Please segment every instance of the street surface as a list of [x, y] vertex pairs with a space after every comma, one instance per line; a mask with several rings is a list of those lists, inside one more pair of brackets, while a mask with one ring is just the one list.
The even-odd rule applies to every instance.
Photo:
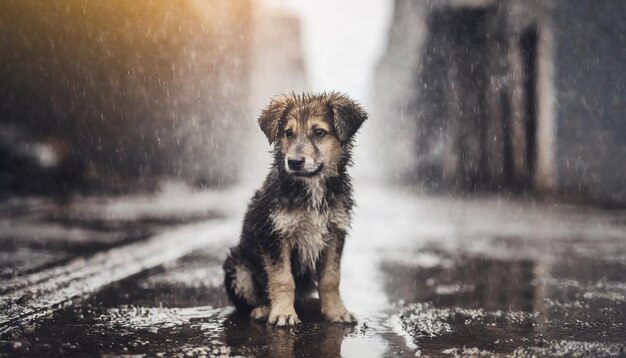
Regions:
[[127, 356], [394, 356], [626, 356], [626, 212], [514, 198], [476, 196], [464, 199], [418, 195], [415, 191], [356, 185], [357, 207], [343, 262], [341, 290], [347, 307], [354, 312], [360, 322], [355, 327], [326, 323], [315, 313], [301, 313], [302, 325], [290, 329], [269, 327], [234, 314], [223, 290], [221, 264], [229, 246], [237, 242], [241, 219], [252, 188], [237, 188], [216, 192], [195, 192], [171, 182], [161, 194], [93, 198], [81, 197], [60, 201], [39, 198], [13, 199], [0, 205], [0, 356], [100, 355]]

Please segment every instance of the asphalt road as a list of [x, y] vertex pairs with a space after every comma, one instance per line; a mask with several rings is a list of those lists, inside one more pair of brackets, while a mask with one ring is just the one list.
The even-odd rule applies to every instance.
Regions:
[[229, 305], [222, 286], [221, 264], [228, 247], [238, 239], [239, 223], [251, 189], [195, 193], [174, 185], [159, 196], [136, 196], [120, 198], [77, 198], [60, 202], [37, 198], [13, 200], [0, 206], [4, 218], [0, 222], [0, 356], [108, 355], [151, 356], [430, 356], [625, 356], [626, 332], [626, 212], [516, 199], [474, 197], [467, 200], [422, 196], [410, 191], [368, 186], [356, 187], [358, 205], [342, 265], [342, 293], [347, 306], [360, 319], [356, 327], [325, 323], [317, 313], [301, 313], [302, 324], [294, 328], [272, 328], [237, 315]]

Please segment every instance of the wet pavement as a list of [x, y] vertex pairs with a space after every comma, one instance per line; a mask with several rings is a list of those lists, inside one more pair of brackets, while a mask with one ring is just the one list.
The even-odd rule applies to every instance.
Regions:
[[181, 200], [180, 195], [188, 196], [193, 194], [179, 184], [171, 183], [160, 196], [138, 195], [125, 198], [90, 197], [79, 197], [53, 200], [40, 198], [14, 198], [0, 204], [0, 279], [10, 279], [68, 261], [77, 257], [85, 257], [109, 249], [138, 241], [175, 227], [196, 222], [222, 217], [226, 214], [215, 209], [215, 205], [210, 205], [214, 199], [205, 195], [195, 200], [195, 205], [187, 206]]
[[[457, 199], [421, 196], [412, 192], [365, 186], [356, 188], [359, 205], [342, 265], [342, 293], [347, 306], [360, 319], [356, 327], [325, 323], [317, 312], [301, 312], [302, 324], [292, 329], [272, 328], [237, 315], [230, 306], [222, 286], [221, 263], [228, 247], [237, 240], [239, 220], [249, 189], [217, 198], [209, 194], [177, 194], [167, 200], [145, 200], [144, 205], [130, 199], [124, 204], [109, 201], [106, 205], [80, 204], [66, 205], [63, 217], [50, 206], [45, 216], [38, 210], [20, 210], [17, 202], [12, 210], [23, 213], [9, 217], [6, 228], [56, 224], [58, 239], [70, 237], [69, 243], [48, 246], [44, 238], [33, 240], [2, 231], [2, 270], [10, 282], [77, 259], [116, 248], [140, 249], [155, 235], [175, 226], [199, 225], [195, 232], [207, 237], [199, 249], [191, 245], [179, 258], [141, 267], [119, 280], [102, 281], [102, 286], [70, 298], [39, 316], [8, 323], [0, 337], [0, 355], [19, 356], [81, 355], [86, 356], [382, 356], [625, 356], [626, 330], [626, 212], [519, 199], [481, 198]], [[16, 266], [12, 252], [25, 248], [39, 254]], [[3, 301], [29, 302], [29, 296], [18, 300], [9, 288], [1, 292]], [[59, 234], [77, 228], [90, 231], [71, 236]], [[45, 255], [59, 252], [64, 259], [50, 261]], [[89, 236], [95, 232], [104, 234], [90, 244]], [[227, 223], [220, 230], [204, 222]], [[181, 231], [174, 239], [184, 241], [187, 232]], [[169, 210], [157, 211], [159, 206], [170, 206]]]

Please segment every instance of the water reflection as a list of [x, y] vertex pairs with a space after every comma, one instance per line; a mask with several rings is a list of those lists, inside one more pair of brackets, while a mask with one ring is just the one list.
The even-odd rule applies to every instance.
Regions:
[[[512, 310], [531, 311], [535, 309], [537, 297], [536, 288], [533, 284], [537, 264], [530, 260], [506, 260], [493, 258], [459, 257], [449, 265], [439, 265], [431, 267], [417, 269], [388, 262], [383, 263], [382, 270], [387, 274], [386, 289], [392, 301], [417, 302], [433, 302], [442, 307], [482, 308], [488, 310]], [[444, 262], [447, 258], [441, 257]]]
[[[495, 257], [431, 250], [440, 259], [438, 264], [425, 267], [389, 260], [382, 261], [381, 268], [385, 275], [385, 291], [401, 312], [396, 316], [402, 327], [419, 347], [421, 353], [438, 354], [445, 352], [452, 354], [513, 353], [536, 353], [565, 355], [586, 350], [603, 354], [623, 354], [624, 326], [626, 319], [625, 285], [620, 281], [624, 271], [624, 263], [581, 257], [562, 252], [563, 245], [560, 250], [534, 259], [518, 255], [527, 248], [514, 246], [508, 256]], [[583, 342], [594, 342], [592, 347]]]
[[345, 337], [353, 332], [355, 328], [351, 326], [333, 324], [322, 322], [311, 322], [311, 319], [316, 320], [321, 317], [306, 316], [302, 325], [292, 329], [273, 328], [258, 322], [251, 322], [248, 317], [240, 317], [233, 314], [225, 324], [225, 331], [226, 343], [233, 351], [245, 356], [298, 357], [321, 357], [340, 356], [342, 344]]

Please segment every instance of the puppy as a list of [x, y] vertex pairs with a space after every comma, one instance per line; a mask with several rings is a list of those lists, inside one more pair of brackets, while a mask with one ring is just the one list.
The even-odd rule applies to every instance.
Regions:
[[[239, 311], [249, 312], [252, 319], [265, 320], [271, 325], [288, 326], [300, 323], [294, 307], [298, 304], [315, 303], [327, 321], [354, 323], [356, 318], [345, 308], [339, 293], [340, 263], [345, 240], [350, 224], [353, 203], [351, 181], [346, 169], [351, 165], [352, 138], [367, 117], [366, 112], [355, 102], [344, 95], [336, 93], [324, 93], [281, 96], [274, 98], [258, 119], [260, 127], [273, 147], [274, 160], [271, 170], [261, 188], [254, 195], [247, 209], [239, 244], [231, 250], [223, 266], [225, 273], [225, 286], [230, 299]], [[310, 297], [316, 288], [319, 294], [319, 300]]]

